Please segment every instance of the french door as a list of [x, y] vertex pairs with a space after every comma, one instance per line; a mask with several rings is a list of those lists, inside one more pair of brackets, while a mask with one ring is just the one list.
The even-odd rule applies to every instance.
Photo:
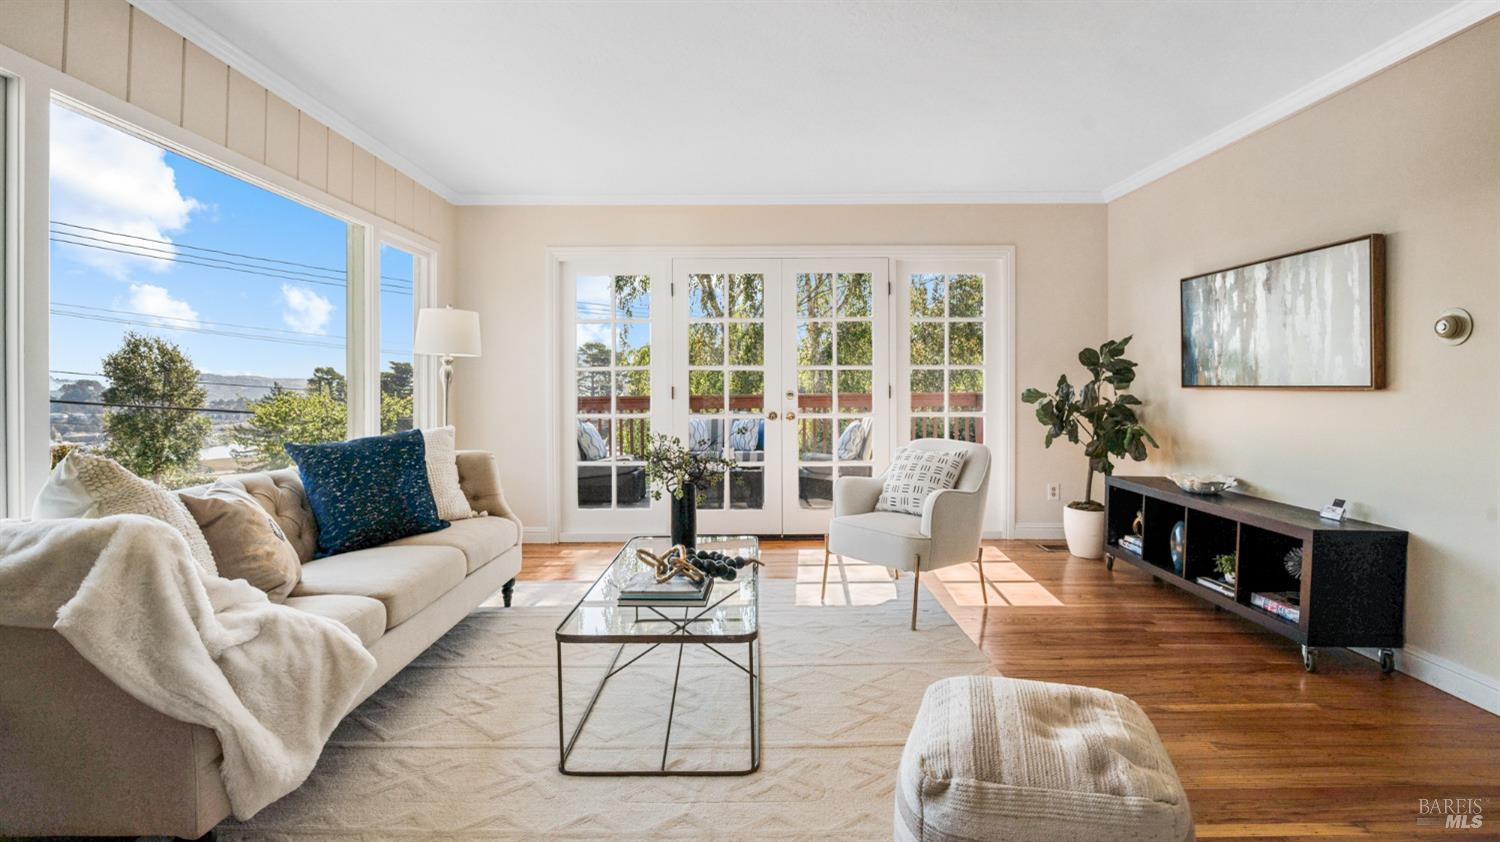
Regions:
[[699, 528], [706, 533], [822, 534], [832, 513], [834, 483], [841, 477], [878, 475], [896, 448], [916, 438], [942, 437], [990, 445], [997, 460], [988, 524], [991, 535], [1011, 528], [1013, 297], [1009, 248], [874, 250], [875, 257], [840, 256], [844, 249], [808, 250], [818, 257], [783, 257], [769, 249], [752, 250], [756, 257], [673, 255], [670, 250], [576, 249], [554, 263], [562, 323], [559, 530], [564, 541], [659, 533], [666, 527], [667, 501], [654, 499], [644, 470], [645, 445], [653, 434], [673, 435], [694, 451], [720, 454], [734, 463], [728, 474], [699, 493]]
[[770, 534], [819, 533], [832, 513], [832, 484], [841, 475], [872, 475], [876, 457], [888, 441], [889, 342], [886, 261], [849, 259], [809, 260], [712, 260], [674, 260], [675, 319], [675, 391], [687, 399], [674, 401], [676, 429], [692, 451], [721, 453], [735, 464], [723, 479], [699, 492], [699, 529], [714, 532]]

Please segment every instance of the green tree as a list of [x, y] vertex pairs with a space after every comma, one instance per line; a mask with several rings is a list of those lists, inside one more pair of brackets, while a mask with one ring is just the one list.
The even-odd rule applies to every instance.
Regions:
[[383, 398], [396, 397], [410, 397], [413, 393], [413, 364], [409, 362], [398, 362], [394, 361], [390, 363], [390, 371], [384, 371], [380, 373], [380, 385]]
[[[248, 469], [265, 470], [291, 466], [292, 462], [285, 449], [287, 443], [318, 443], [344, 440], [347, 433], [347, 406], [335, 384], [325, 379], [301, 392], [276, 385], [266, 397], [249, 402], [252, 417], [229, 432], [230, 441], [239, 446], [235, 459]], [[337, 386], [342, 387], [341, 376]]]
[[332, 367], [315, 367], [312, 377], [307, 381], [307, 390], [312, 391], [325, 391], [336, 400], [341, 403], [347, 401], [347, 382], [345, 376]]
[[99, 395], [109, 405], [102, 421], [106, 437], [105, 453], [136, 474], [162, 483], [170, 474], [185, 475], [197, 468], [199, 454], [212, 426], [208, 418], [196, 411], [203, 406], [207, 393], [198, 383], [200, 372], [178, 346], [162, 338], [127, 332], [119, 349], [103, 358], [102, 372], [111, 384]]

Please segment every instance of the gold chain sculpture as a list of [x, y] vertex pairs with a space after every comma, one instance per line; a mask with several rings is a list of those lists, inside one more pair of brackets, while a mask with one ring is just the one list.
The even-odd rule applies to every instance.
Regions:
[[689, 563], [687, 546], [678, 544], [659, 556], [643, 548], [637, 549], [637, 560], [654, 570], [656, 583], [663, 583], [680, 574], [697, 584], [705, 579], [705, 574]]

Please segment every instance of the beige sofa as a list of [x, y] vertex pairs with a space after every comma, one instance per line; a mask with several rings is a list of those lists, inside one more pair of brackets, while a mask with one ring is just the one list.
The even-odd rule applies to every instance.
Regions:
[[[219, 771], [220, 745], [213, 731], [172, 719], [140, 703], [103, 676], [54, 631], [0, 626], [0, 835], [166, 835], [197, 839], [231, 813]], [[521, 525], [504, 500], [492, 454], [460, 450], [457, 458], [461, 485], [471, 505], [489, 516], [455, 522], [448, 528], [369, 549], [313, 560], [317, 529], [295, 469], [230, 477], [249, 491], [277, 520], [304, 560], [302, 581], [285, 603], [295, 608], [339, 620], [356, 633], [378, 663], [354, 704], [366, 698], [499, 589], [507, 606], [515, 577], [521, 568]]]

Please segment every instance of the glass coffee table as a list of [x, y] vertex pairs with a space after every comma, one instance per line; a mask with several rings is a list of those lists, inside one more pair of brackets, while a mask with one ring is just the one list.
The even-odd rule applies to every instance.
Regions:
[[[646, 549], [660, 555], [672, 547], [667, 537], [635, 537], [626, 542], [612, 562], [556, 628], [560, 773], [572, 775], [607, 776], [726, 776], [751, 774], [759, 768], [761, 749], [761, 679], [759, 663], [758, 593], [759, 564], [746, 564], [734, 581], [716, 580], [705, 607], [632, 607], [619, 605], [619, 593], [628, 576], [647, 567], [637, 559], [636, 549]], [[651, 765], [619, 770], [569, 770], [568, 761], [608, 681], [656, 649], [677, 645], [676, 664], [659, 763], [653, 752]], [[739, 769], [668, 769], [672, 725], [682, 673], [683, 650], [689, 645], [700, 646], [739, 669], [746, 677], [745, 701], [749, 725], [748, 766]], [[563, 645], [618, 645], [571, 735], [565, 738], [563, 656]], [[753, 536], [699, 536], [696, 547], [759, 561], [759, 541]], [[740, 643], [746, 646], [743, 664], [730, 654]]]

